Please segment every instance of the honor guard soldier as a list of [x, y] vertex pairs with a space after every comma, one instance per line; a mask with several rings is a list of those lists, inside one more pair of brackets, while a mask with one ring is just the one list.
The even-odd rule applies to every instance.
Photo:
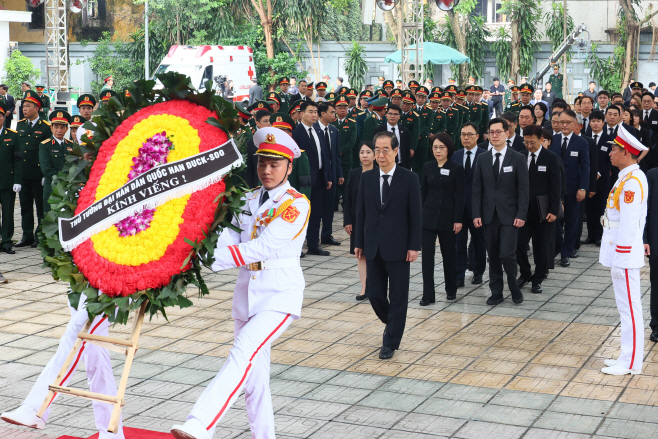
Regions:
[[109, 90], [111, 90], [113, 85], [113, 77], [110, 75], [104, 79], [104, 85], [103, 85], [101, 90], [101, 94], [106, 91]]
[[[343, 175], [348, 175], [352, 167], [352, 161], [356, 147], [357, 137], [356, 120], [349, 116], [349, 105], [347, 96], [339, 96], [335, 102], [336, 116], [336, 120], [330, 123], [338, 129], [339, 133], [341, 163], [343, 170]], [[344, 197], [345, 184], [337, 186], [336, 195], [336, 205], [342, 196]]]
[[408, 82], [408, 88], [414, 96], [415, 97], [417, 91], [420, 86], [420, 84], [418, 81], [412, 80]]
[[[463, 115], [462, 106], [457, 104], [456, 99], [458, 90], [456, 86], [454, 85], [454, 80], [451, 80], [453, 84], [448, 85], [445, 90], [449, 95], [451, 99], [450, 107], [453, 111], [453, 112], [457, 114], [458, 118], [456, 124], [458, 128], [461, 127], [461, 122]], [[442, 94], [442, 100], [444, 95]]]
[[[420, 115], [414, 111], [416, 100], [411, 91], [405, 91], [403, 94], [401, 107], [402, 113], [400, 117], [399, 124], [403, 126], [409, 130], [409, 134], [410, 142], [408, 147], [412, 151], [410, 155], [415, 156], [420, 135]], [[420, 166], [424, 165], [424, 161]], [[412, 159], [412, 164], [413, 162], [413, 156]]]
[[559, 64], [553, 64], [553, 74], [550, 75], [548, 81], [551, 82], [553, 88], [558, 98], [563, 98], [563, 81], [564, 79], [563, 74], [559, 73]]
[[372, 98], [374, 96], [373, 92], [372, 92], [368, 90], [363, 90], [359, 95], [358, 100], [358, 104], [361, 111], [368, 112], [368, 100]]
[[339, 96], [334, 92], [330, 92], [325, 95], [325, 98], [326, 102], [333, 103], [336, 99]]
[[524, 106], [531, 106], [530, 102], [533, 96], [534, 92], [534, 87], [531, 85], [526, 83], [522, 83], [519, 89], [520, 95], [520, 106], [516, 112], [517, 116], [520, 111], [520, 108]]
[[84, 121], [83, 117], [79, 115], [74, 115], [72, 119], [70, 126], [70, 136], [72, 141], [76, 143], [77, 143], [77, 134], [79, 127], [83, 125]]
[[428, 97], [430, 93], [429, 88], [422, 86], [417, 89], [415, 96], [416, 100], [416, 112], [420, 113], [424, 109], [429, 109], [428, 101]]
[[301, 116], [301, 105], [303, 101], [299, 100], [291, 104], [291, 108], [289, 112], [289, 114], [293, 121], [295, 127], [299, 122], [300, 124]]
[[251, 112], [247, 109], [241, 104], [237, 103], [235, 107], [238, 113], [238, 121], [240, 124], [240, 128], [237, 133], [244, 133], [246, 139], [249, 139], [253, 137], [253, 133], [252, 133], [249, 125], [249, 121], [252, 117]]
[[476, 86], [477, 88], [475, 95], [475, 103], [480, 106], [481, 112], [479, 130], [480, 135], [479, 140], [480, 142], [484, 141], [487, 137], [487, 133], [489, 125], [490, 119], [489, 106], [487, 102], [482, 99], [483, 92], [483, 88], [480, 86]]
[[279, 111], [287, 114], [289, 110], [290, 101], [290, 97], [288, 91], [290, 85], [290, 81], [288, 77], [282, 77], [279, 81], [279, 88], [281, 92], [278, 95], [280, 103], [280, 107]]
[[383, 117], [385, 113], [387, 105], [389, 101], [388, 98], [380, 98], [374, 97], [369, 102], [372, 113], [367, 116], [364, 122], [363, 131], [361, 141], [366, 141], [364, 140], [372, 141], [374, 134], [374, 129], [383, 123]]
[[14, 232], [14, 210], [16, 193], [20, 193], [22, 182], [22, 174], [23, 168], [19, 144], [19, 137], [17, 132], [3, 126], [8, 109], [5, 102], [0, 102], [0, 178], [1, 234], [0, 251], [10, 254], [16, 254], [12, 248], [13, 244], [12, 240]]
[[300, 149], [290, 136], [279, 129], [268, 127], [257, 131], [253, 139], [258, 145], [258, 173], [263, 187], [246, 194], [244, 210], [233, 222], [234, 229], [226, 228], [219, 237], [212, 268], [215, 272], [239, 267], [239, 274], [234, 293], [232, 315], [235, 322], [235, 334], [234, 343], [222, 368], [197, 400], [184, 425], [175, 425], [170, 432], [177, 439], [211, 439], [215, 434], [216, 427], [244, 389], [252, 438], [275, 439], [275, 423], [269, 383], [271, 345], [301, 313], [305, 283], [299, 259], [306, 234], [310, 207], [309, 200], [289, 185], [288, 176], [292, 171], [292, 162], [300, 157]]
[[35, 91], [27, 89], [22, 105], [25, 118], [18, 121], [17, 128], [20, 149], [23, 162], [23, 184], [19, 195], [21, 210], [21, 220], [23, 235], [19, 243], [15, 247], [31, 246], [36, 249], [37, 243], [34, 233], [35, 224], [33, 211], [36, 204], [37, 218], [37, 227], [40, 227], [43, 216], [43, 174], [39, 164], [39, 149], [41, 142], [51, 137], [50, 123], [39, 116], [39, 110], [41, 106], [41, 100]]
[[37, 85], [35, 88], [39, 97], [42, 102], [42, 106], [39, 112], [42, 117], [47, 120], [51, 105], [50, 98], [47, 94], [44, 93], [45, 87], [44, 85]]
[[356, 118], [362, 111], [358, 108], [357, 104], [357, 100], [358, 94], [357, 89], [351, 88], [346, 91], [345, 95], [347, 98], [349, 103], [348, 110], [348, 117], [356, 119]]
[[398, 89], [394, 89], [389, 95], [390, 103], [396, 105], [401, 106], [402, 100], [402, 90]]
[[[466, 95], [464, 90], [458, 90], [456, 94], [455, 95], [455, 103], [461, 107], [464, 107], [464, 103]], [[463, 117], [466, 117], [465, 113], [464, 115], [463, 113]]]
[[[91, 121], [92, 114], [94, 109], [96, 105], [96, 100], [94, 96], [90, 94], [83, 94], [78, 97], [77, 104], [80, 115], [84, 120], [82, 121], [83, 125], [86, 121], [89, 121], [95, 125], [95, 123]], [[85, 133], [89, 136], [93, 134], [91, 130], [88, 131], [84, 128], [78, 128], [76, 135], [77, 143], [82, 145], [82, 137]]]
[[392, 80], [388, 80], [384, 81], [382, 88], [387, 94], [389, 97], [394, 88], [394, 84]]
[[466, 101], [463, 105], [466, 107], [466, 111], [464, 112], [464, 116], [462, 120], [462, 124], [466, 122], [471, 122], [476, 123], [479, 127], [481, 119], [481, 107], [478, 100], [476, 98], [478, 91], [478, 87], [475, 85], [470, 85], [465, 89], [466, 95]]
[[107, 104], [110, 100], [113, 97], [117, 95], [115, 91], [110, 89], [102, 92], [101, 93], [101, 104]]
[[438, 133], [443, 131], [443, 121], [445, 113], [441, 111], [441, 98], [442, 92], [432, 92], [429, 96], [431, 116], [430, 130], [430, 134]]
[[381, 77], [378, 77], [378, 86], [377, 84], [374, 88], [375, 93], [376, 92], [382, 89], [383, 89], [383, 85], [385, 81], [385, 79], [383, 76], [379, 76]]
[[327, 84], [324, 82], [318, 82], [316, 85], [317, 98], [316, 96], [315, 102], [321, 102], [326, 101], [325, 95], [326, 95]]
[[640, 270], [645, 264], [645, 254], [643, 240], [647, 210], [648, 185], [646, 177], [637, 164], [637, 158], [647, 148], [620, 124], [610, 152], [611, 165], [619, 168], [619, 176], [608, 197], [605, 215], [601, 218], [603, 233], [599, 262], [606, 267], [610, 267], [615, 298], [621, 321], [621, 352], [618, 358], [605, 360], [605, 366], [601, 371], [606, 374], [615, 375], [637, 374], [641, 373], [644, 350], [644, 331], [643, 314], [641, 301]]
[[443, 92], [443, 89], [439, 86], [435, 86], [431, 89], [431, 93], [439, 93], [439, 94]]
[[48, 202], [52, 189], [52, 178], [61, 171], [66, 161], [66, 156], [73, 151], [74, 143], [64, 137], [71, 122], [71, 117], [68, 112], [61, 110], [51, 112], [50, 119], [52, 135], [51, 138], [42, 141], [39, 148], [39, 161], [40, 167], [44, 176], [43, 195], [44, 216], [51, 210]]
[[518, 115], [522, 106], [518, 99], [519, 92], [520, 88], [514, 85], [511, 89], [511, 103], [506, 107], [505, 111], [508, 112], [512, 112]]
[[429, 148], [429, 136], [431, 132], [434, 112], [425, 105], [429, 92], [427, 88], [422, 86], [417, 89], [415, 97], [416, 101], [415, 112], [418, 116], [420, 125], [419, 137], [417, 146], [414, 155], [412, 158], [412, 170], [420, 175], [424, 163], [428, 160]]
[[447, 90], [441, 94], [441, 108], [440, 110], [443, 114], [441, 125], [436, 127], [439, 129], [432, 132], [446, 132], [451, 138], [455, 138], [456, 134], [461, 127], [460, 118], [460, 114], [453, 104], [451, 105], [452, 98], [449, 92]]
[[280, 111], [281, 105], [279, 94], [275, 92], [270, 92], [267, 96], [266, 100], [271, 107], [271, 111], [275, 113]]

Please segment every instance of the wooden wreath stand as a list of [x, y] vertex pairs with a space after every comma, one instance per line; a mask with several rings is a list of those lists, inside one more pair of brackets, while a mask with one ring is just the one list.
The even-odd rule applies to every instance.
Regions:
[[[94, 319], [88, 320], [78, 337], [59, 373], [54, 384], [49, 386], [49, 391], [37, 414], [38, 417], [42, 417], [48, 407], [50, 402], [57, 393], [111, 404], [114, 406], [107, 431], [116, 435], [118, 430], [121, 408], [125, 403], [124, 398], [130, 371], [135, 354], [139, 346], [138, 341], [141, 332], [145, 310], [149, 301], [145, 301], [139, 309], [135, 311], [135, 315], [129, 340], [96, 335], [88, 333]], [[78, 350], [84, 341], [126, 355], [126, 359], [116, 397], [109, 395], [55, 385], [64, 378]]]

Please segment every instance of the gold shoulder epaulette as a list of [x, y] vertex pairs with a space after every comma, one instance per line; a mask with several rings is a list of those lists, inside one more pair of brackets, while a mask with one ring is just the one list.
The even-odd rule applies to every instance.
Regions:
[[291, 188], [292, 189], [288, 189], [286, 192], [295, 198], [300, 198], [304, 197], [304, 195], [296, 191], [295, 189]]
[[352, 122], [356, 122], [356, 120], [352, 118], [348, 118], [348, 120]]
[[41, 121], [48, 126], [52, 125], [51, 124], [50, 122], [43, 120]]
[[260, 189], [261, 187], [262, 186], [258, 186], [256, 187], [251, 189], [251, 191], [256, 191]]
[[47, 139], [41, 142], [43, 144], [47, 144], [45, 143], [51, 142], [52, 139], [48, 138], [50, 139]]
[[6, 128], [6, 130], [10, 132], [17, 133], [17, 131], [9, 128]]
[[416, 111], [412, 111], [415, 116], [419, 117], [419, 115]]
[[27, 120], [28, 119], [24, 118], [20, 120], [17, 122], [22, 122]]

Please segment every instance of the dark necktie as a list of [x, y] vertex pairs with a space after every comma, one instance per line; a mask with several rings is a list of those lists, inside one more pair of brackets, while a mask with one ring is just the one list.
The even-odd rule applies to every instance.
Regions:
[[594, 134], [595, 145], [598, 145], [598, 134]]
[[324, 133], [325, 141], [327, 145], [329, 151], [331, 151], [330, 139], [329, 136], [328, 131], [328, 127], [324, 129]]
[[511, 141], [509, 138], [507, 141], [507, 147], [511, 147]]
[[611, 136], [613, 135], [614, 130], [613, 128], [609, 128], [608, 135]]
[[530, 170], [535, 170], [537, 166], [536, 161], [536, 157], [535, 153], [532, 153], [531, 156]]
[[470, 151], [468, 151], [466, 152], [467, 156], [464, 169], [465, 171], [466, 176], [468, 176], [470, 173], [471, 168], [472, 164], [471, 157], [472, 152]]
[[568, 138], [566, 137], [563, 138], [562, 151], [562, 158], [564, 158], [564, 156], [567, 150], [568, 144]]
[[[396, 163], [399, 163], [400, 161], [400, 157], [401, 155], [399, 151], [400, 151], [399, 147], [400, 149], [399, 140], [398, 143], [398, 153], [396, 157]], [[391, 127], [391, 131], [396, 138], [397, 138], [396, 133], [396, 127]]]
[[381, 204], [383, 205], [387, 197], [388, 191], [390, 186], [388, 180], [390, 176], [385, 174], [381, 176], [385, 179], [384, 180], [382, 188], [382, 197]]
[[645, 110], [644, 121], [645, 122], [647, 122], [649, 118], [649, 110]]
[[498, 152], [494, 155], [496, 156], [493, 167], [493, 171], [495, 180], [497, 181], [498, 179], [500, 168], [500, 158], [501, 154], [502, 153]]
[[583, 125], [582, 132], [584, 133], [586, 131], [587, 127], [588, 120], [589, 119], [585, 118], [583, 120]]
[[269, 198], [269, 193], [268, 191], [264, 191], [262, 195], [259, 203], [259, 207], [263, 205]]

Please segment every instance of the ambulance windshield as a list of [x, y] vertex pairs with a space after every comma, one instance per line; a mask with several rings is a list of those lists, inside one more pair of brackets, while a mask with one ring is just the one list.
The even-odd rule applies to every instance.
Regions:
[[175, 72], [183, 74], [188, 76], [192, 79], [192, 84], [196, 83], [203, 69], [203, 65], [177, 64], [169, 64], [171, 65], [160, 64], [154, 74], [154, 79], [156, 79], [156, 84], [161, 85], [160, 81], [155, 78], [155, 75], [163, 73], [171, 72]]

